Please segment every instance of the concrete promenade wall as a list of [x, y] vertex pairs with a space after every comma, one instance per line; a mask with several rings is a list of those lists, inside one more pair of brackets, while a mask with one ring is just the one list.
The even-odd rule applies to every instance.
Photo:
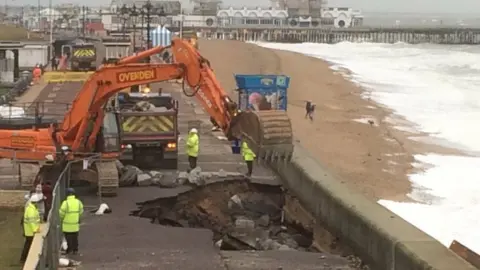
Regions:
[[0, 207], [7, 208], [18, 208], [20, 209], [24, 207], [25, 203], [25, 198], [24, 198], [27, 192], [28, 191], [20, 190], [0, 190]]
[[387, 209], [356, 192], [348, 189], [345, 184], [331, 175], [302, 148], [297, 144], [292, 162], [275, 162], [269, 164], [282, 178], [285, 184], [292, 193], [296, 195], [301, 204], [332, 233], [339, 237], [342, 241], [354, 249], [355, 253], [361, 257], [375, 269], [384, 270], [418, 270], [423, 269], [454, 270], [474, 270], [475, 268], [452, 252], [440, 243]]

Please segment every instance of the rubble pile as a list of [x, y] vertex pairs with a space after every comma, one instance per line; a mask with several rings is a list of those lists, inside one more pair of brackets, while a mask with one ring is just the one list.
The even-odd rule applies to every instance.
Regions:
[[[214, 232], [214, 242], [220, 249], [227, 250], [292, 250], [315, 251], [312, 247], [312, 235], [300, 229], [294, 229], [284, 222], [283, 214], [284, 196], [281, 187], [248, 182], [244, 179], [230, 179], [230, 180], [211, 182], [205, 181], [201, 186], [176, 195], [175, 197], [161, 198], [151, 201], [139, 203], [139, 210], [131, 212], [133, 215], [151, 219], [155, 223], [167, 226], [206, 228]], [[185, 175], [182, 179], [190, 182], [189, 176]], [[196, 175], [201, 177], [199, 171]]]
[[124, 165], [118, 161], [117, 166], [120, 175], [119, 182], [120, 186], [124, 187], [129, 186], [156, 186], [164, 188], [173, 188], [187, 184], [197, 186], [201, 186], [211, 182], [226, 179], [235, 179], [233, 178], [243, 179], [244, 177], [241, 173], [233, 172], [226, 172], [221, 169], [216, 172], [203, 172], [200, 167], [194, 168], [191, 172], [179, 171], [176, 172], [168, 171], [142, 170], [135, 166], [131, 165]]

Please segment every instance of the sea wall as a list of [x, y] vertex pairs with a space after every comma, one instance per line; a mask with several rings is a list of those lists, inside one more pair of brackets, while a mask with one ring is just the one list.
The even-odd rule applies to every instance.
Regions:
[[358, 193], [348, 189], [344, 182], [331, 175], [313, 158], [302, 148], [297, 144], [292, 162], [275, 162], [269, 164], [282, 178], [286, 186], [298, 199], [303, 206], [333, 234], [354, 250], [355, 254], [359, 256], [374, 269], [405, 270], [435, 269], [442, 270], [474, 270], [475, 268], [452, 252], [439, 242], [382, 206]]
[[24, 207], [25, 203], [25, 199], [26, 191], [22, 190], [0, 190], [0, 207], [3, 208], [20, 208]]

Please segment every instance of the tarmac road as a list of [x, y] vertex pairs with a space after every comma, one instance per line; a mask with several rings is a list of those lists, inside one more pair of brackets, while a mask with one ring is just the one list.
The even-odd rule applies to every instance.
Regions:
[[[38, 115], [42, 116], [45, 119], [55, 119], [58, 123], [62, 122], [64, 117], [74, 98], [81, 88], [82, 83], [78, 82], [69, 82], [65, 83], [54, 83], [46, 84], [42, 90], [40, 90], [38, 96], [31, 103], [19, 105], [17, 106], [21, 106], [25, 105], [26, 108], [25, 113], [29, 116], [35, 116], [36, 107], [38, 110]], [[18, 167], [13, 165], [10, 160], [2, 159], [0, 162], [0, 189], [14, 189], [18, 188], [18, 183], [17, 174]]]
[[[346, 260], [329, 254], [307, 253], [292, 251], [278, 251], [252, 252], [235, 251], [221, 252], [214, 246], [212, 240], [213, 234], [210, 230], [202, 229], [167, 227], [151, 223], [148, 219], [129, 216], [130, 211], [139, 209], [136, 203], [163, 197], [171, 197], [187, 187], [168, 189], [153, 187], [133, 187], [129, 188], [121, 188], [117, 197], [103, 199], [111, 207], [112, 213], [97, 217], [91, 213], [85, 213], [80, 235], [80, 256], [71, 258], [81, 261], [80, 269], [122, 269], [203, 270], [230, 269], [234, 270], [245, 269], [251, 270], [294, 269], [298, 270], [349, 269]], [[226, 171], [245, 172], [246, 168], [239, 155], [233, 155], [227, 142], [218, 139], [210, 133], [209, 117], [202, 112], [191, 100], [180, 98], [180, 131], [184, 136], [194, 124], [200, 131], [200, 145], [199, 165], [203, 171], [217, 171], [221, 169]], [[279, 181], [272, 172], [258, 165], [255, 169], [254, 176], [265, 181]], [[99, 203], [98, 198], [92, 194], [80, 196], [86, 206], [95, 209]], [[187, 166], [187, 158], [182, 149], [180, 149], [180, 170], [185, 170]], [[176, 97], [180, 97], [179, 89], [171, 86], [164, 86], [165, 91], [173, 91]], [[173, 177], [177, 173], [162, 171], [166, 177]], [[184, 146], [183, 141], [178, 146]]]

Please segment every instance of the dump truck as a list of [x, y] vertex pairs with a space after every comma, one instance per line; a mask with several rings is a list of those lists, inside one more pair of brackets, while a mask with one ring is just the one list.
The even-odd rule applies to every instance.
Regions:
[[121, 126], [121, 142], [124, 150], [119, 160], [145, 169], [152, 168], [177, 169], [178, 163], [178, 150], [177, 146], [178, 136], [178, 102], [170, 94], [150, 93], [135, 93], [121, 92], [117, 94], [118, 108]]
[[70, 57], [71, 67], [72, 71], [95, 71], [97, 67], [96, 64], [96, 47], [92, 44], [76, 44], [72, 46], [72, 53]]

